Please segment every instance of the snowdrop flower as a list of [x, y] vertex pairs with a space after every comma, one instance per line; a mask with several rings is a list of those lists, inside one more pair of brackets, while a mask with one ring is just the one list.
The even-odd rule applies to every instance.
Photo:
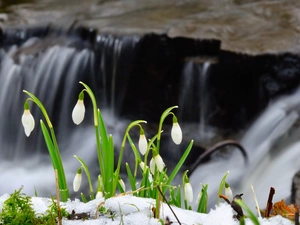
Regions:
[[74, 192], [77, 192], [79, 189], [81, 185], [82, 179], [81, 167], [79, 168], [78, 169], [73, 181], [73, 188]]
[[77, 125], [78, 125], [83, 121], [85, 113], [85, 109], [84, 102], [83, 103], [84, 95], [82, 91], [79, 95], [79, 97], [77, 103], [74, 108], [72, 112], [72, 116], [73, 122]]
[[150, 161], [150, 170], [153, 175], [155, 171], [155, 166], [157, 167], [160, 172], [162, 172], [165, 166], [165, 162], [164, 164], [163, 160], [159, 154], [154, 150], [153, 149], [154, 154], [154, 158], [153, 156], [152, 159]]
[[143, 155], [146, 153], [147, 149], [147, 140], [144, 133], [144, 131], [141, 127], [140, 132], [140, 136], [138, 144], [140, 153]]
[[34, 118], [33, 117], [29, 109], [29, 105], [27, 101], [26, 101], [24, 105], [24, 112], [21, 119], [22, 125], [23, 125], [26, 136], [29, 137], [31, 132], [33, 131], [35, 124]]
[[118, 180], [118, 181], [124, 192], [126, 191], [126, 189], [124, 181], [121, 179]]
[[96, 198], [95, 196], [96, 199], [101, 198], [103, 198], [103, 192], [101, 191], [97, 191]]
[[178, 145], [182, 142], [182, 131], [178, 123], [177, 118], [176, 116], [173, 116], [173, 123], [171, 131], [171, 136], [174, 143]]
[[202, 195], [202, 191], [203, 193], [202, 188], [198, 195], [196, 201], [196, 205], [199, 205]]
[[233, 194], [231, 189], [228, 183], [226, 181], [225, 184], [225, 195], [230, 202], [234, 201], [233, 200]]
[[[139, 164], [140, 167], [143, 172], [144, 172], [144, 168], [148, 168], [148, 166], [145, 167], [145, 163], [141, 161]], [[153, 178], [151, 173], [148, 174], [148, 179], [151, 184], [153, 182]], [[154, 165], [153, 165], [154, 167], [156, 166]]]
[[193, 190], [188, 178], [186, 174], [185, 173], [184, 182], [184, 199], [189, 203], [191, 203], [193, 200]]

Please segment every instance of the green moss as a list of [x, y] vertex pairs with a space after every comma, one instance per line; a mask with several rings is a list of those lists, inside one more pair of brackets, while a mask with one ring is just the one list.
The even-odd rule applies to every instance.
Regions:
[[[31, 197], [21, 193], [22, 187], [20, 189], [11, 194], [9, 198], [5, 201], [1, 212], [0, 213], [0, 224], [11, 225], [17, 225], [21, 224], [28, 225], [34, 225], [45, 224], [49, 225], [56, 224], [57, 222], [58, 208], [56, 203], [52, 198], [52, 203], [49, 207], [45, 214], [37, 215], [36, 214], [32, 206]], [[62, 217], [67, 217], [68, 215], [67, 211], [63, 208], [61, 208], [61, 213]]]

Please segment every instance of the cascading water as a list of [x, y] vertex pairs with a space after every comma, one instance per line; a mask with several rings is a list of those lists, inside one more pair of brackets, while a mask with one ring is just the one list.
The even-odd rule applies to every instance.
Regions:
[[244, 193], [243, 198], [247, 204], [253, 208], [255, 207], [254, 197], [250, 185], [252, 184], [255, 190], [260, 207], [265, 208], [270, 188], [274, 187], [276, 191], [274, 201], [285, 199], [289, 200], [291, 193], [292, 176], [300, 169], [299, 149], [300, 145], [299, 136], [299, 128], [297, 124], [299, 121], [300, 99], [300, 90], [298, 89], [294, 94], [280, 98], [273, 102], [257, 119], [244, 134], [240, 141], [246, 150], [249, 158], [249, 165], [245, 165], [243, 158], [238, 152], [232, 152], [226, 159], [212, 160], [208, 163], [198, 167], [191, 177], [191, 183], [198, 188], [194, 191], [200, 191], [200, 183], [209, 185], [210, 203], [212, 207], [217, 201], [218, 186], [221, 179], [226, 171], [230, 171], [227, 181], [231, 186], [235, 194]]
[[[28, 194], [33, 195], [35, 188], [39, 195], [49, 196], [55, 194], [54, 175], [52, 167], [42, 135], [39, 124], [39, 119], [44, 119], [37, 106], [30, 103], [32, 113], [35, 118], [36, 126], [30, 137], [26, 138], [21, 122], [25, 99], [29, 97], [22, 90], [28, 90], [39, 98], [47, 110], [55, 130], [66, 172], [67, 179], [70, 184], [79, 165], [73, 155], [77, 155], [83, 158], [88, 165], [95, 163], [95, 149], [94, 130], [92, 122], [92, 113], [89, 109], [90, 102], [86, 102], [89, 115], [79, 128], [73, 124], [71, 117], [72, 110], [77, 100], [79, 92], [82, 88], [78, 81], [87, 82], [95, 92], [99, 101], [99, 106], [102, 110], [109, 132], [114, 133], [121, 133], [119, 129], [125, 130], [123, 123], [115, 121], [110, 109], [118, 110], [114, 104], [121, 104], [116, 100], [118, 96], [114, 95], [117, 72], [117, 63], [123, 53], [122, 48], [130, 52], [137, 42], [139, 38], [115, 38], [111, 36], [100, 35], [96, 37], [95, 52], [86, 46], [78, 46], [77, 41], [71, 38], [66, 39], [56, 36], [51, 38], [56, 39], [58, 43], [49, 43], [47, 39], [31, 38], [19, 46], [14, 45], [1, 50], [0, 83], [1, 90], [0, 103], [3, 106], [0, 111], [0, 141], [1, 145], [0, 158], [0, 166], [2, 173], [0, 179], [2, 184], [0, 188], [1, 193], [10, 193], [24, 185], [23, 191]], [[122, 63], [127, 63], [133, 58], [127, 57]], [[122, 81], [126, 81], [126, 71], [124, 71]], [[111, 92], [108, 92], [112, 99], [107, 98], [106, 88]], [[125, 84], [118, 94], [126, 90]], [[98, 171], [91, 167], [91, 172]], [[64, 43], [59, 43], [62, 38]]]
[[[95, 162], [95, 145], [91, 115], [77, 128], [71, 121], [71, 112], [77, 100], [78, 94], [82, 87], [77, 83], [81, 80], [89, 84], [97, 95], [102, 112], [110, 133], [114, 135], [115, 143], [121, 143], [117, 138], [124, 133], [126, 123], [116, 117], [125, 100], [129, 108], [137, 104], [136, 107], [144, 106], [143, 111], [152, 113], [152, 108], [145, 107], [150, 102], [149, 98], [142, 98], [149, 92], [156, 97], [154, 101], [162, 103], [154, 106], [166, 108], [160, 100], [166, 97], [168, 106], [179, 104], [183, 118], [196, 116], [190, 113], [196, 108], [197, 128], [190, 132], [199, 137], [209, 138], [206, 119], [209, 113], [206, 107], [210, 102], [206, 102], [208, 86], [205, 81], [209, 78], [212, 67], [210, 63], [198, 64], [194, 62], [183, 62], [182, 58], [195, 57], [200, 49], [204, 51], [200, 42], [193, 42], [183, 39], [175, 39], [169, 40], [163, 35], [158, 43], [157, 37], [149, 36], [144, 39], [144, 46], [139, 49], [143, 54], [136, 56], [141, 39], [137, 36], [116, 37], [108, 35], [96, 35], [93, 41], [88, 41], [56, 37], [40, 38], [31, 38], [17, 46], [8, 45], [1, 50], [0, 81], [1, 92], [0, 99], [0, 139], [1, 147], [0, 156], [1, 180], [0, 193], [11, 192], [24, 184], [24, 192], [32, 195], [35, 187], [40, 196], [54, 194], [54, 174], [41, 133], [38, 120], [43, 118], [37, 107], [32, 105], [32, 113], [36, 119], [36, 128], [28, 139], [25, 135], [21, 123], [24, 102], [27, 96], [21, 91], [25, 89], [35, 94], [45, 104], [54, 125], [67, 174], [68, 182], [71, 182], [79, 164], [73, 157], [74, 153], [80, 156], [89, 164]], [[236, 194], [243, 193], [248, 205], [253, 201], [249, 183], [253, 184], [262, 208], [264, 206], [270, 185], [276, 189], [276, 199], [289, 196], [291, 178], [298, 169], [297, 150], [298, 145], [295, 124], [298, 118], [299, 105], [297, 101], [299, 92], [274, 102], [249, 129], [240, 140], [249, 154], [250, 166], [245, 167], [244, 161], [238, 152], [234, 152], [230, 157], [217, 160], [213, 158], [209, 163], [201, 165], [191, 176], [191, 181], [195, 187], [208, 182], [210, 201], [213, 206], [216, 202], [217, 187], [222, 176], [230, 169], [228, 180]], [[181, 70], [187, 85], [195, 85], [194, 90], [187, 87], [179, 88], [169, 81], [178, 79]], [[175, 91], [189, 89], [192, 97], [182, 95], [182, 99], [172, 96]], [[128, 90], [138, 86], [138, 95], [127, 96]], [[189, 45], [191, 50], [173, 49], [176, 43], [181, 43], [183, 47]], [[150, 44], [157, 51], [153, 56], [146, 43]], [[143, 81], [146, 76], [150, 77], [154, 84]], [[136, 69], [135, 78], [131, 79], [132, 68]], [[87, 100], [87, 114], [91, 114], [90, 105]], [[288, 131], [293, 131], [286, 140], [283, 138]], [[141, 98], [142, 102], [137, 103], [131, 99]], [[194, 92], [198, 93], [195, 104], [193, 97]], [[187, 78], [195, 79], [188, 82]], [[190, 99], [193, 99], [191, 103], [187, 104]], [[158, 57], [158, 64], [154, 59]], [[134, 118], [132, 120], [148, 118]], [[164, 90], [167, 94], [161, 95]], [[97, 166], [94, 173], [96, 177]], [[210, 43], [202, 43], [205, 46]], [[201, 107], [196, 106], [200, 102]]]
[[[186, 62], [183, 69], [181, 83], [179, 99], [178, 103], [179, 107], [179, 115], [180, 119], [187, 121], [193, 121], [193, 123], [198, 120], [198, 128], [194, 128], [197, 134], [202, 134], [197, 136], [197, 140], [204, 146], [208, 144], [207, 142], [210, 140], [211, 136], [207, 128], [207, 113], [209, 102], [209, 96], [206, 95], [209, 93], [207, 83], [207, 77], [209, 74], [209, 70], [211, 62], [207, 61], [203, 63], [196, 63], [193, 60]], [[191, 111], [191, 105], [193, 109]]]

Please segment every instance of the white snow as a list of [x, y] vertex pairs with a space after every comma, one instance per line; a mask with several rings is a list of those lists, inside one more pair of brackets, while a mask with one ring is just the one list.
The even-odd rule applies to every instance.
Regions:
[[[155, 205], [155, 199], [141, 198], [130, 195], [121, 195], [105, 200], [102, 198], [90, 201], [88, 203], [84, 203], [77, 199], [66, 202], [61, 204], [61, 207], [66, 209], [70, 214], [73, 210], [77, 213], [90, 213], [90, 218], [86, 220], [71, 220], [63, 219], [63, 225], [97, 225], [106, 224], [117, 225], [121, 224], [128, 225], [160, 225], [161, 223], [153, 217], [152, 209]], [[239, 225], [239, 221], [232, 217], [236, 214], [227, 203], [222, 203], [213, 209], [212, 208], [208, 214], [203, 214], [192, 211], [186, 210], [172, 206], [173, 209], [181, 224], [190, 225]], [[33, 207], [37, 213], [44, 213], [52, 202], [50, 198], [32, 197]], [[290, 225], [294, 224], [293, 222], [280, 216], [276, 216], [268, 219], [259, 218], [260, 224], [263, 225]], [[178, 224], [177, 220], [169, 208], [167, 204], [163, 203], [162, 205], [160, 218], [165, 219], [168, 217], [173, 224]], [[100, 203], [106, 209], [112, 212], [113, 216], [110, 214], [101, 214], [96, 210]], [[4, 202], [10, 195], [5, 194], [0, 197], [0, 210], [1, 210]], [[248, 219], [246, 219], [246, 225], [252, 225], [253, 223]], [[96, 212], [97, 212], [97, 218], [95, 219]]]

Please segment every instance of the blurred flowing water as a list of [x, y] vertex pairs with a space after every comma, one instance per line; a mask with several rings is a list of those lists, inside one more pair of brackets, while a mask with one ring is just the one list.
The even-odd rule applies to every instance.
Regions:
[[[82, 88], [78, 82], [82, 81], [88, 83], [95, 92], [106, 123], [109, 131], [114, 137], [116, 145], [121, 142], [120, 138], [129, 122], [119, 119], [119, 110], [122, 105], [129, 85], [130, 74], [128, 68], [135, 65], [135, 53], [140, 40], [140, 36], [114, 36], [97, 34], [94, 44], [73, 38], [67, 39], [56, 37], [42, 40], [37, 37], [30, 38], [25, 42], [18, 45], [10, 44], [0, 50], [0, 106], [0, 137], [1, 149], [0, 154], [1, 182], [0, 193], [11, 192], [23, 185], [25, 193], [33, 195], [35, 187], [39, 195], [54, 195], [54, 176], [52, 167], [39, 126], [39, 120], [43, 118], [38, 108], [33, 104], [31, 108], [36, 121], [36, 127], [29, 138], [25, 136], [21, 122], [24, 101], [28, 97], [21, 91], [25, 89], [33, 93], [44, 103], [55, 128], [67, 175], [68, 182], [71, 183], [79, 163], [73, 158], [74, 154], [82, 157], [88, 165], [96, 164], [94, 132], [92, 121], [90, 101], [86, 101], [87, 109], [87, 118], [79, 128], [72, 123], [71, 114], [79, 93]], [[195, 195], [200, 189], [200, 183], [209, 185], [210, 206], [215, 205], [219, 182], [226, 171], [230, 171], [228, 181], [236, 194], [244, 193], [244, 198], [250, 206], [253, 201], [251, 190], [249, 184], [253, 184], [262, 208], [264, 206], [270, 186], [276, 189], [276, 199], [287, 198], [290, 194], [291, 179], [295, 172], [299, 170], [298, 148], [300, 147], [298, 126], [300, 90], [292, 94], [273, 101], [269, 106], [254, 122], [250, 127], [237, 137], [247, 151], [251, 163], [246, 167], [240, 153], [234, 151], [219, 158], [214, 157], [207, 163], [200, 166], [191, 176], [191, 181], [195, 189]], [[182, 93], [177, 97], [182, 117], [196, 116], [197, 120], [196, 129], [189, 131], [189, 124], [182, 124], [182, 128], [194, 134], [189, 136], [198, 144], [203, 144], [201, 138], [205, 138], [205, 143], [210, 143], [216, 133], [210, 134], [209, 128], [206, 121], [210, 114], [209, 109], [209, 87], [206, 83], [210, 73], [211, 62], [196, 63], [192, 62], [185, 62], [181, 74]], [[97, 167], [92, 167], [92, 173], [97, 176]], [[125, 157], [124, 161], [130, 162], [130, 158]], [[24, 37], [24, 33], [18, 37]], [[151, 75], [155, 76], [154, 71]]]
[[201, 187], [200, 183], [209, 185], [210, 206], [216, 205], [217, 199], [217, 195], [212, 194], [218, 192], [219, 184], [226, 171], [230, 171], [227, 180], [235, 194], [239, 194], [244, 193], [243, 198], [248, 205], [255, 209], [254, 196], [250, 186], [252, 184], [256, 193], [260, 208], [265, 208], [268, 197], [270, 187], [274, 187], [276, 191], [274, 198], [274, 202], [284, 199], [288, 201], [290, 200], [292, 176], [300, 169], [299, 149], [300, 145], [299, 134], [300, 90], [298, 89], [294, 94], [282, 97], [271, 103], [267, 109], [263, 112], [245, 132], [240, 139], [240, 142], [245, 148], [249, 158], [249, 165], [245, 165], [242, 155], [234, 149], [230, 149], [231, 153], [227, 155], [225, 159], [216, 157], [209, 162], [198, 167], [191, 177], [191, 183], [194, 185], [196, 193], [200, 191]]
[[[30, 102], [32, 113], [35, 119], [35, 128], [28, 139], [25, 135], [21, 122], [25, 99], [29, 97], [22, 90], [29, 91], [38, 97], [44, 105], [55, 129], [65, 168], [69, 185], [79, 165], [73, 155], [77, 155], [83, 158], [89, 166], [97, 162], [95, 158], [95, 148], [94, 129], [90, 107], [90, 103], [86, 97], [87, 115], [85, 121], [78, 127], [73, 124], [71, 117], [72, 110], [77, 100], [79, 92], [82, 88], [78, 81], [87, 82], [97, 95], [98, 105], [101, 109], [110, 133], [123, 133], [125, 124], [115, 120], [115, 113], [122, 100], [122, 95], [126, 88], [126, 82], [118, 92], [121, 96], [115, 96], [115, 83], [126, 80], [126, 72], [121, 71], [123, 76], [117, 81], [118, 72], [116, 64], [128, 63], [131, 59], [128, 53], [122, 63], [118, 62], [123, 51], [131, 52], [139, 38], [121, 38], [103, 35], [98, 35], [95, 48], [99, 51], [93, 51], [83, 42], [79, 44], [76, 39], [61, 39], [55, 36], [56, 43], [52, 43], [36, 37], [31, 38], [19, 46], [14, 45], [1, 49], [0, 54], [1, 61], [0, 68], [0, 103], [1, 107], [0, 114], [0, 141], [1, 145], [0, 158], [0, 166], [2, 173], [0, 177], [1, 184], [0, 193], [10, 193], [24, 185], [24, 192], [33, 195], [35, 188], [39, 195], [47, 196], [55, 194], [54, 177], [52, 166], [43, 138], [40, 127], [39, 120], [45, 120], [38, 107]], [[119, 135], [115, 135], [115, 141], [119, 143]], [[92, 167], [90, 171], [95, 172], [96, 168]]]

